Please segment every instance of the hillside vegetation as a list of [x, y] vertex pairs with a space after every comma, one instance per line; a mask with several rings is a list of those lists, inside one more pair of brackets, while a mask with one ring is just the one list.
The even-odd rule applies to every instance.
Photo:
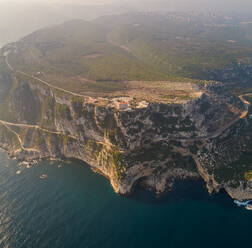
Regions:
[[221, 24], [220, 19], [214, 20], [205, 18], [172, 15], [168, 16], [151, 16], [140, 14], [130, 14], [132, 15], [110, 16], [100, 18], [92, 22], [77, 20], [35, 32], [16, 43], [17, 53], [9, 54], [9, 60], [15, 69], [37, 76], [46, 81], [69, 90], [83, 93], [95, 91], [105, 92], [118, 91], [126, 86], [121, 82], [130, 81], [187, 81], [208, 79], [208, 71], [225, 68], [233, 63], [242, 62], [250, 63], [252, 55], [252, 30], [251, 25], [241, 25]]

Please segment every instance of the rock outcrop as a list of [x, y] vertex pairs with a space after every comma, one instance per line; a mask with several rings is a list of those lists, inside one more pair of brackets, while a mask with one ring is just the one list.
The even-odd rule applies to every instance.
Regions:
[[234, 62], [225, 68], [221, 69], [211, 70], [207, 70], [206, 73], [206, 77], [210, 79], [211, 80], [217, 80], [223, 82], [234, 82], [247, 83], [251, 81], [252, 75], [252, 69], [251, 58], [250, 61], [246, 63], [242, 62]]

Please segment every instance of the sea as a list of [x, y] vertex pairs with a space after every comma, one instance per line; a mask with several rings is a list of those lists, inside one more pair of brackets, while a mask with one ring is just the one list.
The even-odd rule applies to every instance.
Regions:
[[[136, 188], [135, 193], [129, 197], [121, 196], [113, 192], [108, 180], [102, 176], [91, 171], [87, 165], [76, 161], [67, 162], [56, 162], [44, 161], [30, 168], [18, 166], [16, 161], [9, 160], [4, 152], [0, 151], [0, 248], [141, 248], [181, 248], [187, 247], [200, 248], [251, 247], [252, 227], [252, 212], [236, 206], [224, 191], [215, 195], [209, 196], [204, 186], [203, 182], [195, 181], [177, 182], [173, 191], [159, 197], [140, 188]], [[43, 174], [49, 175], [44, 179], [39, 178]]]

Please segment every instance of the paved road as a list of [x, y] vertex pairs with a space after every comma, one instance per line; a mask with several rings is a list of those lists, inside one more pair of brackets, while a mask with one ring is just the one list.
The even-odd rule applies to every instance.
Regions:
[[10, 128], [8, 125], [4, 124], [4, 123], [2, 120], [1, 123], [2, 124], [12, 133], [17, 136], [18, 139], [22, 150], [30, 152], [35, 152], [40, 153], [40, 151], [38, 149], [34, 148], [25, 148], [23, 144], [22, 140], [19, 134]]
[[86, 97], [84, 95], [75, 93], [53, 85], [48, 82], [45, 81], [41, 79], [28, 74], [29, 73], [27, 73], [20, 71], [15, 71], [13, 67], [10, 64], [8, 60], [8, 56], [9, 52], [5, 52], [4, 56], [5, 58], [6, 65], [8, 66], [11, 71], [21, 74], [30, 78], [38, 81], [44, 84], [50, 88], [51, 88], [61, 91], [65, 93], [70, 94], [74, 96], [82, 97]]
[[[41, 130], [41, 131], [53, 134], [60, 135], [67, 135], [64, 132], [51, 131], [40, 127], [37, 125], [21, 124], [8, 122], [6, 121], [0, 120], [0, 124], [1, 124], [6, 127], [9, 131], [16, 135], [19, 141], [20, 145], [22, 149], [23, 150], [27, 151], [31, 151], [40, 153], [40, 151], [38, 149], [34, 148], [25, 148], [23, 144], [23, 142], [20, 136], [17, 132], [10, 128], [11, 126], [25, 128], [32, 128]], [[76, 140], [77, 140], [77, 138], [73, 136], [69, 135], [66, 136], [70, 137]]]
[[211, 138], [217, 138], [219, 136], [226, 130], [233, 125], [238, 121], [241, 119], [247, 118], [246, 117], [248, 114], [249, 107], [250, 103], [243, 98], [244, 95], [243, 95], [239, 96], [239, 97], [244, 104], [245, 109], [241, 114], [241, 115], [226, 125], [221, 128], [222, 129], [217, 130], [215, 134], [211, 135]]
[[24, 75], [30, 78], [38, 81], [44, 84], [50, 88], [51, 88], [61, 91], [65, 93], [70, 94], [74, 96], [83, 97], [81, 98], [85, 97], [84, 95], [75, 93], [71, 91], [67, 90], [64, 89], [53, 85], [48, 82], [45, 81], [39, 78], [33, 76], [21, 71], [17, 71], [17, 73]]
[[[22, 141], [19, 134], [10, 128], [11, 126], [15, 127], [32, 128], [41, 130], [41, 131], [53, 134], [60, 135], [64, 135], [69, 137], [75, 140], [78, 140], [78, 138], [74, 136], [70, 135], [65, 134], [67, 133], [56, 131], [52, 131], [48, 130], [37, 125], [23, 124], [17, 123], [13, 123], [1, 120], [0, 119], [0, 124], [1, 124], [8, 128], [11, 132], [15, 133], [15, 135], [17, 135], [21, 145], [24, 150], [27, 150], [27, 148], [24, 148], [22, 145]], [[99, 141], [101, 142], [97, 142], [97, 144], [101, 144], [106, 146], [109, 145], [112, 147], [113, 145], [108, 141], [107, 143], [103, 142]]]
[[[0, 124], [6, 125], [9, 126], [14, 126], [18, 127], [31, 128], [38, 129], [45, 132], [58, 135], [66, 135], [64, 132], [55, 131], [51, 131], [47, 129], [41, 128], [41, 127], [37, 125], [23, 124], [17, 123], [13, 123], [1, 120], [0, 119]], [[70, 137], [74, 139], [78, 139], [76, 137], [69, 135], [66, 136]]]

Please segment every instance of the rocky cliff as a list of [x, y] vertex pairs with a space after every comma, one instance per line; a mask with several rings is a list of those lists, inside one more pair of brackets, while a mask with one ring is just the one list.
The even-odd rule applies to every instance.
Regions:
[[30, 161], [53, 158], [58, 159], [73, 158], [86, 162], [96, 171], [109, 178], [115, 191], [122, 194], [130, 194], [138, 182], [159, 194], [170, 188], [175, 179], [196, 178], [203, 177], [210, 192], [224, 187], [232, 197], [240, 199], [252, 198], [251, 185], [243, 176], [251, 169], [246, 165], [238, 177], [235, 173], [237, 169], [230, 166], [233, 162], [239, 159], [245, 149], [249, 150], [249, 141], [244, 130], [248, 130], [251, 125], [249, 119], [240, 120], [241, 115], [246, 115], [246, 105], [239, 99], [229, 94], [222, 85], [216, 83], [197, 85], [198, 89], [202, 94], [198, 97], [180, 104], [167, 104], [155, 102], [150, 102], [145, 107], [122, 110], [99, 103], [91, 103], [87, 98], [69, 94], [45, 85], [36, 80], [4, 70], [1, 71], [0, 84], [1, 92], [8, 96], [1, 102], [3, 117], [0, 122], [0, 146], [9, 152], [10, 157], [20, 160]]

